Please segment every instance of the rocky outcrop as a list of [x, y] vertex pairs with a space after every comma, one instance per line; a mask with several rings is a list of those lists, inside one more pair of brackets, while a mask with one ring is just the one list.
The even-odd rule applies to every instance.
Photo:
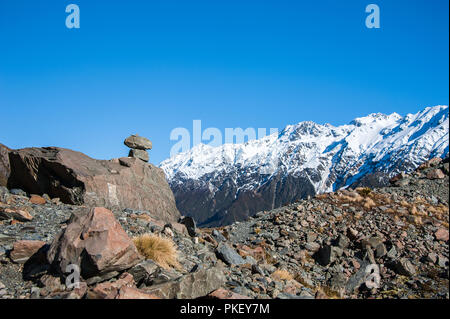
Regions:
[[9, 156], [11, 171], [8, 181], [8, 188], [20, 188], [31, 194], [47, 194], [52, 198], [59, 198], [63, 203], [72, 204], [82, 204], [93, 207], [100, 206], [112, 209], [132, 209], [149, 211], [155, 218], [169, 222], [178, 220], [180, 216], [176, 206], [173, 194], [166, 180], [164, 172], [160, 169], [135, 158], [124, 158], [109, 160], [99, 160], [93, 159], [81, 153], [67, 149], [52, 147], [46, 148], [29, 148], [10, 151]]
[[70, 222], [66, 229], [57, 237], [56, 237], [51, 245], [47, 255], [49, 261], [58, 273], [62, 274], [66, 273], [68, 265], [77, 265], [81, 271], [81, 275], [85, 280], [97, 276], [101, 276], [131, 268], [142, 259], [132, 241], [127, 235], [121, 226], [116, 220], [112, 212], [104, 208], [92, 208], [88, 213], [72, 215]]
[[0, 144], [0, 186], [6, 186], [10, 173], [9, 156], [8, 154], [10, 150], [9, 148], [2, 144]]
[[149, 155], [147, 151], [152, 149], [152, 142], [146, 138], [136, 135], [132, 135], [125, 139], [124, 144], [128, 147], [130, 148], [129, 157], [137, 158], [145, 162], [149, 162]]

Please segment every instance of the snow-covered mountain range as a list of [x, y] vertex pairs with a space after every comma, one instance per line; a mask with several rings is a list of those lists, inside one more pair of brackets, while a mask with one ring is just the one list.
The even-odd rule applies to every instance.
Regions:
[[435, 106], [426, 108], [416, 114], [409, 114], [403, 117], [396, 113], [388, 115], [378, 113], [355, 119], [348, 124], [336, 127], [329, 124], [321, 125], [311, 122], [302, 122], [295, 125], [289, 125], [281, 132], [242, 144], [227, 144], [217, 147], [200, 144], [187, 151], [162, 162], [160, 166], [165, 172], [176, 199], [178, 208], [182, 214], [192, 216], [203, 226], [214, 226], [232, 223], [237, 220], [242, 220], [259, 211], [274, 208], [307, 196], [336, 190], [343, 187], [362, 185], [379, 186], [386, 184], [389, 178], [401, 171], [410, 171], [429, 158], [446, 156], [449, 152], [449, 106]]

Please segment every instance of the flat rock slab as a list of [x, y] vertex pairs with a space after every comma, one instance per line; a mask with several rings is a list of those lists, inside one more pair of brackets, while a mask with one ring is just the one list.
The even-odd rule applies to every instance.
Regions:
[[124, 144], [128, 147], [133, 149], [146, 150], [152, 149], [152, 142], [148, 139], [147, 138], [136, 135], [132, 135], [125, 139]]

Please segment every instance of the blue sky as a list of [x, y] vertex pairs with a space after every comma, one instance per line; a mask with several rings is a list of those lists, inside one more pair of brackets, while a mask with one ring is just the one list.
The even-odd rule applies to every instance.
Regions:
[[[35, 146], [58, 146], [74, 149], [96, 158], [106, 159], [128, 155], [123, 139], [134, 132], [149, 137], [155, 146], [150, 154], [151, 162], [156, 164], [168, 157], [174, 142], [168, 139], [173, 128], [182, 127], [192, 130], [192, 120], [201, 119], [203, 128], [216, 127], [223, 131], [227, 127], [282, 128], [287, 125], [306, 120], [339, 125], [373, 112], [406, 114], [437, 104], [448, 104], [449, 68], [448, 1], [440, 0], [366, 0], [271, 1], [257, 0], [200, 1], [142, 0], [115, 1], [73, 0], [38, 1], [4, 0], [0, 3], [0, 109], [1, 119], [0, 142], [12, 148]], [[375, 2], [381, 9], [381, 29], [366, 29], [365, 6]], [[67, 29], [65, 7], [72, 2], [80, 6], [81, 29]]]

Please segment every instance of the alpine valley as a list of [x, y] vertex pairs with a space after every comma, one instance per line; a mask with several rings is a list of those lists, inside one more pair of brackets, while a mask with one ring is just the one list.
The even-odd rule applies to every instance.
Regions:
[[242, 221], [260, 211], [269, 210], [321, 193], [333, 192], [343, 188], [353, 188], [359, 186], [380, 187], [388, 185], [389, 179], [401, 172], [409, 172], [417, 168], [421, 163], [435, 157], [446, 157], [449, 152], [449, 106], [435, 106], [426, 108], [418, 113], [402, 116], [396, 113], [388, 115], [378, 113], [355, 119], [346, 125], [336, 126], [328, 124], [322, 125], [308, 121], [288, 126], [280, 132], [241, 144], [227, 144], [217, 147], [199, 144], [188, 151], [177, 155], [162, 162], [160, 166], [164, 171], [175, 197], [177, 206], [182, 215], [193, 217], [199, 225], [206, 227], [227, 225], [237, 221]]

